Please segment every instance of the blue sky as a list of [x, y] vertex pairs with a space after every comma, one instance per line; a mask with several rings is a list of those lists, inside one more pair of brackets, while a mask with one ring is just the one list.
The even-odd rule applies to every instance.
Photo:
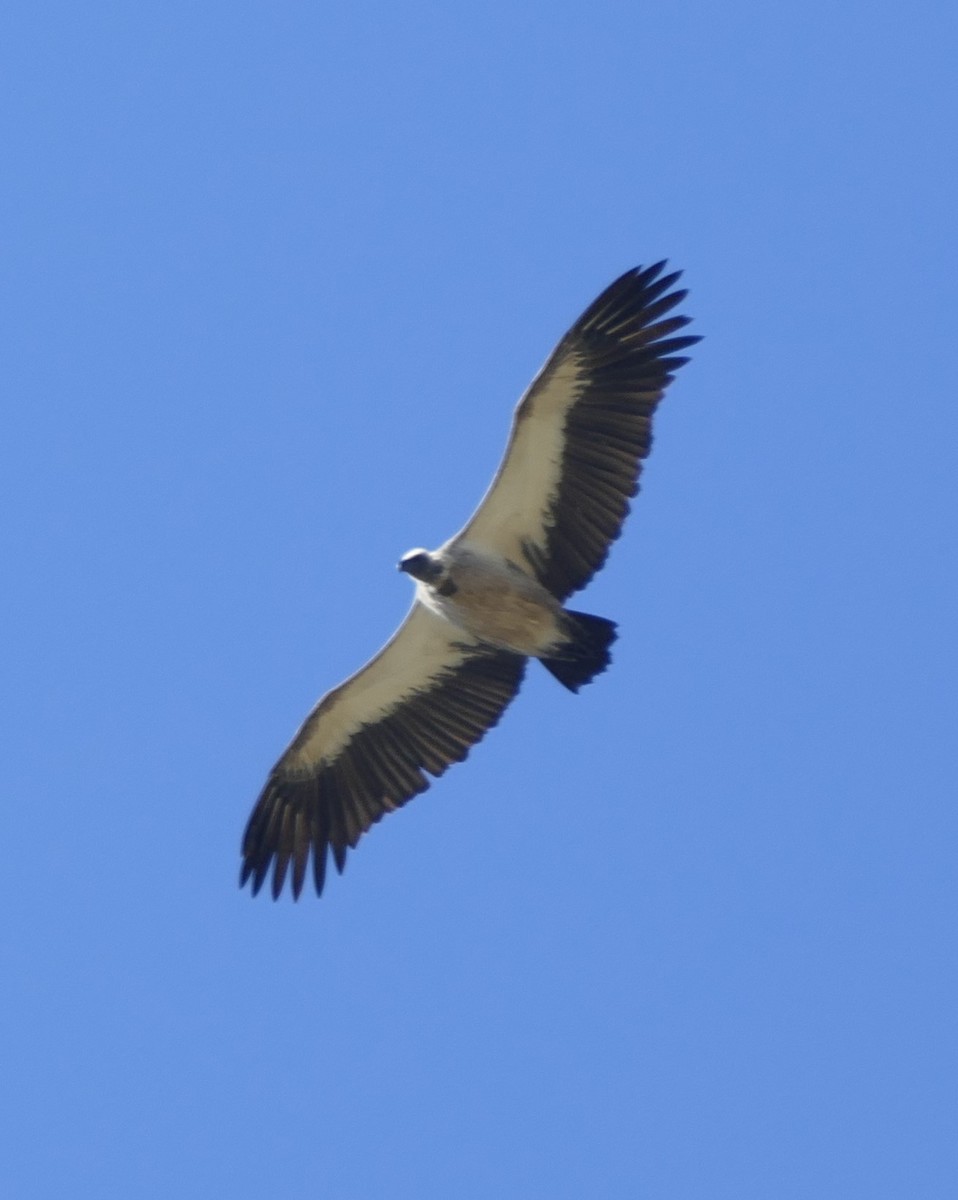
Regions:
[[[13, 4], [2, 37], [4, 433], [0, 447], [4, 870], [1, 1193], [19, 1198], [216, 1196], [669, 1198], [944, 1196], [955, 1183], [956, 410], [956, 19], [953, 5], [821, 4], [180, 4]], [[252, 900], [236, 886], [240, 832], [267, 771], [312, 702], [378, 648], [408, 607], [409, 584], [394, 564], [408, 546], [437, 544], [468, 516], [498, 462], [515, 400], [570, 321], [619, 271], [666, 256], [683, 270], [700, 344], [663, 405], [641, 497], [608, 566], [577, 604], [621, 623], [613, 670], [576, 698], [535, 670], [506, 718], [471, 757], [366, 839], [321, 900]]]

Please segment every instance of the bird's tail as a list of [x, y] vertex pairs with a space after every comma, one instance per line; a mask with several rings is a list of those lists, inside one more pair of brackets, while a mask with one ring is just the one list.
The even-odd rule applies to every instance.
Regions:
[[540, 660], [549, 672], [570, 691], [576, 692], [609, 666], [611, 657], [609, 648], [617, 636], [615, 623], [601, 617], [566, 610], [564, 614], [567, 640], [558, 647], [555, 652]]

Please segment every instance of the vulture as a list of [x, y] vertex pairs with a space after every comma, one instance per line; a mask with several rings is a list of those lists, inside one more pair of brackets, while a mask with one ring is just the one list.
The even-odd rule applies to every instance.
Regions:
[[672, 312], [686, 295], [664, 262], [628, 271], [606, 288], [564, 335], [516, 407], [504, 458], [485, 496], [465, 526], [437, 550], [409, 550], [397, 565], [416, 582], [413, 605], [396, 633], [366, 665], [319, 700], [269, 774], [242, 837], [241, 883], [257, 894], [271, 872], [271, 894], [277, 899], [289, 876], [293, 897], [300, 896], [310, 863], [316, 894], [323, 892], [329, 856], [341, 874], [348, 852], [374, 823], [424, 790], [494, 727], [518, 691], [529, 659], [536, 659], [566, 688], [574, 693], [607, 668], [617, 627], [612, 621], [566, 608], [564, 603], [598, 572], [620, 533], [650, 447], [653, 414], [689, 346], [700, 338], [679, 333], [690, 319]]

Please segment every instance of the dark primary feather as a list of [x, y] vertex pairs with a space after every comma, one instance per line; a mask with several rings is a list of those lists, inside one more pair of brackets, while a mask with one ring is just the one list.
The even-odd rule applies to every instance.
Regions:
[[672, 336], [690, 322], [686, 316], [665, 317], [688, 294], [683, 290], [670, 291], [681, 272], [663, 275], [664, 261], [644, 269], [639, 267], [622, 275], [599, 296], [564, 337], [521, 407], [532, 412], [538, 392], [548, 387], [556, 367], [572, 358], [584, 380], [565, 420], [565, 440], [558, 491], [550, 498], [545, 546], [528, 540], [522, 549], [541, 582], [561, 601], [585, 585], [603, 564], [630, 508], [628, 499], [637, 493], [642, 462], [652, 445], [651, 419], [675, 371], [689, 360], [678, 353], [700, 340], [697, 336]]
[[[311, 856], [316, 892], [322, 894], [329, 850], [339, 873], [344, 869], [347, 851], [373, 823], [430, 786], [424, 772], [437, 777], [451, 764], [465, 759], [469, 750], [495, 724], [521, 685], [527, 659], [510, 653], [478, 649], [456, 667], [438, 676], [426, 688], [398, 699], [394, 708], [372, 723], [361, 726], [336, 757], [309, 774], [294, 775], [281, 768], [286, 755], [273, 770], [255, 806], [244, 835], [241, 886], [251, 879], [253, 895], [260, 890], [273, 863], [272, 895], [278, 898], [291, 865], [293, 895], [299, 897]], [[322, 704], [314, 717], [322, 719]]]

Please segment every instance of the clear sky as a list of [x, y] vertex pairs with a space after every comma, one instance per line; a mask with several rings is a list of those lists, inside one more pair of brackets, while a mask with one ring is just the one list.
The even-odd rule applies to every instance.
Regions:
[[[322, 1196], [338, 1200], [939, 1198], [956, 1180], [956, 537], [957, 11], [953, 3], [404, 3], [14, 3], [2, 31], [2, 428], [0, 474], [3, 923], [0, 1195], [21, 1200]], [[408, 609], [410, 584], [394, 567], [408, 546], [438, 544], [468, 516], [499, 460], [514, 402], [565, 327], [618, 272], [665, 256], [684, 272], [699, 345], [663, 405], [641, 496], [607, 567], [576, 604], [621, 622], [613, 669], [576, 698], [537, 668], [499, 728], [426, 794], [374, 829], [321, 899], [252, 899], [237, 888], [240, 834], [265, 775], [313, 701], [375, 651]]]

